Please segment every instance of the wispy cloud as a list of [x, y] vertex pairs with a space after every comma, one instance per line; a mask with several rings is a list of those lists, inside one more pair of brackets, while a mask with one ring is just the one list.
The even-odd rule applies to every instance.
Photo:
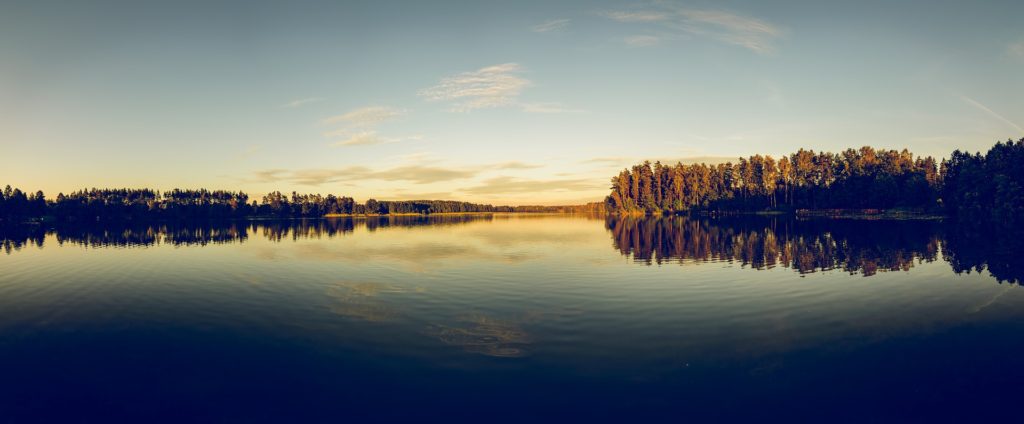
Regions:
[[278, 181], [282, 176], [288, 172], [288, 171], [284, 169], [269, 169], [267, 170], [258, 171], [254, 173], [255, 180], [263, 182]]
[[586, 191], [604, 188], [605, 184], [601, 181], [586, 179], [537, 180], [523, 179], [502, 176], [486, 180], [480, 185], [459, 190], [468, 194], [481, 195], [495, 195], [525, 193], [533, 193], [557, 191]]
[[453, 102], [453, 112], [468, 112], [473, 110], [502, 107], [513, 107], [529, 113], [574, 113], [583, 111], [566, 107], [556, 102], [545, 102], [529, 103], [520, 101], [519, 97], [523, 90], [533, 83], [518, 75], [524, 71], [518, 63], [506, 63], [487, 67], [474, 71], [461, 73], [454, 76], [443, 78], [438, 85], [421, 90], [418, 94], [428, 100]]
[[[760, 54], [772, 54], [775, 50], [774, 42], [784, 34], [782, 29], [765, 21], [721, 10], [702, 10], [692, 9], [665, 2], [660, 2], [650, 8], [642, 10], [600, 12], [600, 14], [615, 21], [629, 23], [646, 23], [656, 25], [660, 28], [683, 34], [694, 35], [713, 39], [722, 42], [743, 47]], [[648, 43], [652, 40], [640, 38], [633, 41], [641, 43]]]
[[389, 107], [383, 106], [369, 106], [350, 111], [343, 114], [330, 117], [324, 119], [324, 123], [330, 124], [339, 123], [343, 123], [349, 127], [356, 127], [363, 128], [377, 125], [384, 122], [397, 118], [403, 115], [404, 111]]
[[410, 140], [418, 140], [423, 138], [421, 136], [391, 137], [385, 137], [381, 136], [375, 131], [365, 131], [347, 136], [348, 137], [331, 144], [335, 146], [348, 146], [371, 145], [393, 143]]
[[277, 182], [288, 182], [303, 185], [311, 185], [316, 186], [331, 183], [372, 180], [387, 181], [404, 181], [419, 184], [425, 184], [471, 178], [480, 172], [475, 169], [458, 169], [430, 166], [408, 165], [377, 171], [361, 166], [353, 166], [336, 169], [308, 169], [292, 170], [274, 169], [259, 171], [254, 174], [257, 181], [270, 183]]
[[324, 100], [323, 98], [305, 98], [291, 101], [280, 106], [286, 108], [296, 108], [306, 104], [318, 102]]
[[507, 162], [496, 164], [491, 167], [491, 169], [523, 170], [528, 169], [534, 169], [543, 167], [543, 165], [529, 164], [517, 161], [510, 161]]
[[621, 22], [631, 23], [638, 22], [657, 22], [670, 20], [671, 17], [668, 13], [659, 11], [647, 10], [637, 10], [633, 11], [607, 11], [599, 12], [599, 14], [608, 18]]
[[1024, 133], [1024, 129], [1020, 126], [981, 103], [967, 96], [961, 96], [961, 99], [970, 105], [1003, 122], [1021, 133]]
[[507, 63], [487, 67], [474, 71], [462, 73], [454, 76], [443, 78], [438, 85], [421, 90], [419, 95], [429, 100], [442, 101], [455, 101], [454, 109], [458, 111], [468, 111], [476, 109], [490, 108], [513, 105], [524, 88], [530, 85], [529, 81], [517, 75], [522, 72], [522, 67], [515, 63]]
[[626, 37], [624, 40], [625, 43], [633, 47], [646, 47], [653, 46], [659, 44], [661, 40], [659, 37], [647, 35], [639, 35], [635, 36]]
[[333, 146], [349, 146], [372, 145], [395, 142], [412, 139], [418, 139], [420, 136], [404, 137], [384, 137], [378, 134], [376, 128], [384, 123], [398, 118], [404, 115], [406, 111], [384, 106], [369, 106], [350, 111], [343, 114], [325, 118], [322, 123], [329, 124], [342, 124], [340, 128], [324, 132], [324, 136], [330, 138], [343, 138], [332, 143]]
[[[276, 168], [254, 172], [253, 179], [259, 182], [287, 182], [305, 185], [320, 185], [331, 183], [353, 182], [370, 180], [387, 181], [404, 181], [419, 184], [425, 184], [466, 179], [490, 172], [502, 170], [525, 170], [539, 168], [544, 166], [518, 161], [511, 161], [467, 167], [453, 167], [432, 163], [422, 163], [421, 160], [432, 155], [426, 154], [416, 156], [413, 163], [377, 170], [364, 166], [351, 166], [339, 168], [320, 168], [291, 170]], [[385, 142], [392, 142], [388, 139], [378, 139], [368, 135], [366, 142], [354, 142], [350, 144], [359, 144]]]
[[441, 158], [432, 152], [424, 151], [418, 151], [420, 152], [404, 153], [385, 159], [391, 162], [412, 163], [438, 162]]
[[343, 140], [338, 141], [332, 144], [338, 146], [344, 146], [367, 145], [380, 144], [388, 141], [381, 137], [374, 131], [367, 131], [365, 132], [357, 133]]
[[761, 54], [766, 54], [774, 52], [773, 42], [782, 35], [782, 30], [775, 26], [764, 21], [723, 11], [713, 11], [678, 9], [678, 14], [684, 18], [677, 27], [695, 34], [707, 36], [724, 42], [744, 47]]
[[568, 19], [555, 19], [546, 21], [538, 25], [533, 26], [531, 29], [533, 32], [542, 33], [550, 32], [558, 30], [565, 28], [569, 24], [570, 20]]

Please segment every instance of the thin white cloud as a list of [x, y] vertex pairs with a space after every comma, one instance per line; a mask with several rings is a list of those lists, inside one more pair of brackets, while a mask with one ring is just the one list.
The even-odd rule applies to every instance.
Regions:
[[324, 119], [322, 123], [331, 124], [342, 124], [342, 127], [324, 132], [324, 136], [330, 138], [342, 137], [344, 139], [333, 142], [332, 146], [349, 146], [372, 145], [396, 142], [406, 140], [419, 138], [419, 136], [404, 137], [396, 138], [380, 136], [377, 131], [377, 127], [386, 122], [391, 121], [404, 115], [406, 111], [384, 106], [368, 106]]
[[507, 162], [496, 164], [491, 167], [493, 169], [518, 170], [533, 169], [540, 168], [544, 165], [530, 164], [517, 161], [510, 161]]
[[642, 11], [609, 11], [599, 12], [599, 14], [608, 18], [621, 22], [631, 23], [636, 22], [652, 22], [665, 21], [670, 19], [670, 15], [664, 12], [654, 11]]
[[569, 25], [570, 19], [555, 19], [546, 21], [538, 25], [533, 26], [531, 29], [533, 32], [542, 33], [550, 32], [560, 30], [564, 28]]
[[294, 100], [280, 106], [286, 108], [296, 108], [306, 104], [318, 102], [324, 100], [323, 98], [306, 98], [302, 99]]
[[357, 127], [361, 128], [375, 126], [381, 123], [395, 119], [403, 115], [404, 111], [384, 106], [369, 106], [350, 111], [340, 115], [334, 116], [324, 119], [324, 123], [332, 124], [335, 123], [343, 123], [350, 127]]
[[333, 146], [338, 146], [342, 147], [347, 146], [374, 145], [380, 144], [395, 143], [405, 141], [422, 139], [422, 136], [417, 135], [413, 136], [397, 137], [383, 137], [378, 135], [376, 131], [366, 131], [347, 136], [345, 139], [332, 143]]
[[274, 169], [259, 171], [254, 174], [257, 181], [268, 183], [287, 182], [303, 185], [310, 185], [317, 186], [330, 183], [343, 183], [347, 181], [362, 181], [369, 180], [392, 181], [404, 181], [419, 184], [425, 184], [470, 178], [478, 174], [478, 169], [456, 169], [432, 166], [407, 165], [379, 171], [375, 171], [363, 166], [353, 166], [337, 169], [306, 169], [292, 170]]
[[[466, 179], [498, 170], [527, 170], [544, 167], [542, 165], [511, 161], [466, 167], [455, 167], [434, 163], [425, 163], [419, 159], [416, 163], [404, 164], [381, 170], [375, 170], [365, 166], [351, 166], [340, 168], [311, 168], [290, 170], [277, 168], [254, 172], [253, 180], [266, 183], [287, 182], [305, 185], [321, 185], [329, 183], [343, 183], [351, 181], [377, 180], [382, 181], [403, 181], [418, 184], [426, 184]], [[369, 143], [378, 141], [371, 135], [365, 135]], [[390, 141], [386, 139], [379, 139], [386, 143]], [[429, 153], [417, 156], [430, 156]], [[491, 180], [496, 181], [506, 177]]]
[[517, 75], [523, 71], [522, 67], [515, 63], [507, 63], [487, 67], [449, 77], [443, 78], [438, 85], [421, 90], [418, 94], [428, 100], [453, 102], [452, 112], [467, 112], [479, 109], [506, 107], [516, 108], [529, 113], [579, 113], [583, 110], [569, 108], [557, 102], [521, 102], [519, 97], [525, 87], [531, 86], [531, 82]]
[[[784, 34], [782, 29], [766, 21], [721, 10], [699, 10], [681, 7], [672, 3], [658, 3], [652, 9], [642, 10], [603, 12], [600, 14], [617, 22], [634, 23], [646, 23], [656, 25], [661, 28], [665, 28], [680, 35], [687, 34], [713, 39], [722, 42], [743, 47], [760, 54], [772, 54], [775, 50], [774, 42]], [[652, 40], [636, 39], [637, 43], [649, 42]]]
[[635, 36], [626, 37], [624, 40], [625, 43], [633, 47], [646, 47], [653, 46], [659, 44], [661, 40], [659, 37], [646, 35], [639, 35]]
[[377, 135], [376, 131], [367, 131], [352, 135], [346, 139], [333, 143], [334, 146], [345, 146], [368, 145], [381, 144], [389, 141]]
[[460, 192], [476, 195], [503, 195], [520, 193], [557, 192], [568, 192], [591, 191], [601, 189], [606, 185], [604, 182], [587, 179], [534, 180], [526, 179], [520, 179], [504, 176], [487, 179], [481, 185], [460, 189]]
[[774, 51], [773, 42], [782, 35], [782, 30], [775, 26], [764, 21], [723, 11], [678, 9], [678, 14], [684, 18], [680, 28], [698, 35], [705, 35], [720, 41], [744, 47], [761, 54], [768, 54]]
[[966, 96], [961, 96], [961, 99], [970, 105], [980, 110], [1010, 126], [1020, 132], [1024, 134], [1024, 129], [1020, 126], [994, 111], [983, 104], [973, 99]]
[[523, 89], [530, 85], [530, 81], [516, 75], [522, 71], [521, 66], [515, 63], [507, 63], [487, 67], [474, 71], [462, 73], [454, 76], [443, 78], [438, 85], [421, 90], [418, 94], [428, 100], [441, 101], [455, 101], [454, 110], [459, 111], [469, 111], [477, 109], [491, 108], [514, 105]]

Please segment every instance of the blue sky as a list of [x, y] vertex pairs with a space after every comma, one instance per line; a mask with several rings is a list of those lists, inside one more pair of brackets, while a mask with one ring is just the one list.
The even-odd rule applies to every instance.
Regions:
[[602, 199], [616, 170], [640, 160], [710, 160], [759, 153], [778, 155], [799, 149], [832, 150], [869, 145], [943, 157], [953, 149], [982, 150], [999, 140], [1024, 137], [1024, 2], [795, 2], [574, 1], [360, 2], [92, 2], [2, 1], [0, 14], [0, 181], [50, 194], [92, 186], [240, 188], [255, 196], [271, 190], [345, 194], [361, 199], [443, 198], [496, 203], [572, 203]]

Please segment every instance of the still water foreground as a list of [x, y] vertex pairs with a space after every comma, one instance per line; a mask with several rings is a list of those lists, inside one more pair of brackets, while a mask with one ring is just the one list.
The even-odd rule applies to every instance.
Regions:
[[1024, 345], [1024, 291], [1012, 241], [972, 238], [936, 221], [800, 221], [780, 218], [706, 219], [672, 218], [628, 219], [555, 215], [495, 215], [245, 222], [200, 225], [17, 227], [0, 232], [0, 422], [113, 420], [330, 422], [440, 418], [456, 421], [521, 421], [526, 418], [612, 420], [654, 418], [674, 421], [781, 418], [908, 421], [1016, 418], [1016, 391], [1024, 375], [1017, 363]]

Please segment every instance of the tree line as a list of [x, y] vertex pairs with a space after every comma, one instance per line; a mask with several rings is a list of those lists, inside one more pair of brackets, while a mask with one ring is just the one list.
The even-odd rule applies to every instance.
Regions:
[[955, 151], [939, 164], [933, 157], [917, 157], [905, 149], [901, 151], [864, 147], [836, 153], [801, 150], [777, 160], [770, 156], [756, 155], [721, 164], [667, 165], [645, 162], [624, 170], [611, 179], [611, 192], [605, 200], [608, 210], [620, 213], [670, 213], [694, 211], [743, 211], [817, 209], [877, 209], [908, 208], [943, 212], [966, 220], [1009, 223], [1020, 223], [1024, 212], [1024, 139], [996, 143], [986, 154]]
[[941, 196], [949, 214], [958, 217], [963, 222], [997, 222], [1012, 226], [1024, 223], [1024, 161], [1024, 137], [1016, 142], [997, 143], [984, 156], [980, 153], [971, 154], [957, 150], [943, 164]]
[[151, 189], [84, 189], [67, 194], [61, 193], [51, 200], [47, 200], [42, 190], [29, 194], [8, 185], [0, 194], [0, 222], [14, 223], [41, 219], [47, 217], [63, 221], [101, 221], [148, 220], [237, 219], [255, 217], [290, 218], [316, 218], [333, 215], [386, 215], [495, 212], [582, 212], [603, 211], [603, 203], [573, 206], [498, 206], [457, 201], [441, 200], [380, 201], [373, 199], [358, 204], [352, 197], [314, 194], [300, 194], [293, 191], [290, 196], [277, 191], [269, 193], [258, 200], [250, 198], [246, 193], [220, 190], [188, 190], [176, 189], [162, 192]]
[[901, 151], [863, 147], [859, 149], [848, 149], [840, 153], [818, 152], [803, 149], [778, 159], [760, 154], [720, 164], [667, 164], [645, 162], [624, 170], [612, 179], [611, 193], [606, 199], [607, 208], [612, 211], [653, 213], [707, 210], [728, 211], [751, 211], [773, 209], [893, 208], [898, 207], [931, 208], [937, 205], [941, 177], [936, 159], [929, 157], [916, 157], [905, 149]]

